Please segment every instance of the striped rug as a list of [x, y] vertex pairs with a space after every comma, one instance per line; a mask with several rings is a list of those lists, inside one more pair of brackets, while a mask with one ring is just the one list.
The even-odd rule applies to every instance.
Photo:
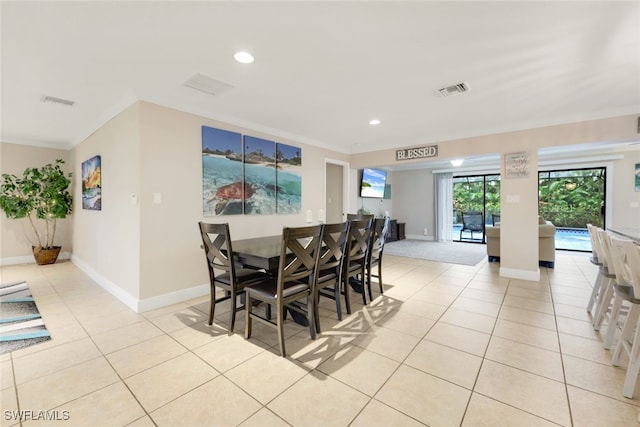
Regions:
[[40, 315], [33, 297], [27, 283], [23, 281], [5, 284], [0, 284], [0, 354], [11, 352], [19, 349], [52, 339]]

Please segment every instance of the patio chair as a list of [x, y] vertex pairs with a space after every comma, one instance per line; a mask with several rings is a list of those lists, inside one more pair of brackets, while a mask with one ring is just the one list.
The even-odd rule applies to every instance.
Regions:
[[496, 226], [497, 223], [500, 223], [501, 219], [500, 220], [501, 216], [500, 214], [492, 214], [492, 226]]
[[484, 222], [484, 217], [483, 212], [477, 211], [462, 212], [463, 226], [460, 232], [460, 240], [463, 240], [462, 236], [463, 232], [467, 231], [471, 233], [471, 240], [474, 240], [473, 235], [474, 232], [479, 232], [484, 234], [485, 227]]

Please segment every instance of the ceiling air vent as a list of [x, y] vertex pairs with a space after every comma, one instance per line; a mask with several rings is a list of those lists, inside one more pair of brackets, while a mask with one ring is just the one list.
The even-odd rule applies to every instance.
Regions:
[[197, 73], [186, 81], [183, 85], [191, 88], [216, 96], [228, 91], [233, 88], [233, 86], [203, 74]]
[[460, 94], [466, 92], [470, 90], [469, 86], [466, 82], [462, 82], [464, 83], [461, 83], [445, 87], [438, 90], [441, 96], [446, 97], [455, 95]]
[[49, 96], [44, 96], [42, 101], [45, 103], [54, 103], [63, 105], [71, 107], [75, 104], [75, 101]]

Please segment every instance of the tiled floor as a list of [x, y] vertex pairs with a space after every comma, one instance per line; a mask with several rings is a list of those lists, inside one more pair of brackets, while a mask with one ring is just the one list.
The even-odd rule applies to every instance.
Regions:
[[640, 390], [632, 401], [621, 394], [625, 369], [610, 366], [610, 352], [602, 348], [602, 335], [593, 331], [585, 308], [596, 270], [582, 254], [559, 254], [555, 270], [543, 269], [540, 283], [499, 278], [497, 262], [470, 267], [387, 256], [384, 260], [385, 293], [368, 306], [357, 305], [354, 313], [338, 323], [332, 301], [323, 301], [321, 311], [323, 331], [316, 341], [310, 341], [307, 329], [292, 323], [286, 327], [288, 359], [279, 357], [275, 332], [256, 322], [251, 340], [243, 339], [244, 317], [239, 315], [238, 334], [226, 335], [226, 312], [219, 306], [214, 327], [207, 327], [208, 296], [137, 315], [97, 285], [69, 261], [43, 267], [29, 265], [1, 267], [0, 282], [27, 279], [53, 340], [0, 357], [2, 426], [17, 425], [7, 410], [46, 411], [68, 421], [27, 421], [21, 425], [136, 426], [453, 426], [638, 426]]

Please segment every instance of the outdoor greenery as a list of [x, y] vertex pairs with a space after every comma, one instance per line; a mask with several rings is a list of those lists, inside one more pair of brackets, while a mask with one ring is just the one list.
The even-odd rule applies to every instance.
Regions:
[[8, 218], [17, 219], [27, 218], [37, 241], [36, 247], [47, 248], [53, 248], [56, 230], [56, 220], [64, 218], [72, 212], [72, 197], [68, 189], [71, 182], [71, 174], [65, 175], [60, 165], [65, 163], [62, 159], [57, 159], [55, 165], [48, 164], [38, 168], [26, 168], [21, 178], [11, 174], [3, 174], [0, 186], [0, 208], [4, 211]]
[[[577, 228], [585, 228], [588, 223], [603, 227], [603, 217], [601, 213], [604, 199], [605, 168], [587, 169], [560, 171], [539, 172], [539, 213], [543, 218], [552, 222], [558, 227]], [[478, 211], [485, 212], [485, 223], [490, 224], [492, 214], [500, 214], [500, 175], [479, 175], [454, 178], [453, 196], [455, 223], [462, 223], [462, 211]]]

